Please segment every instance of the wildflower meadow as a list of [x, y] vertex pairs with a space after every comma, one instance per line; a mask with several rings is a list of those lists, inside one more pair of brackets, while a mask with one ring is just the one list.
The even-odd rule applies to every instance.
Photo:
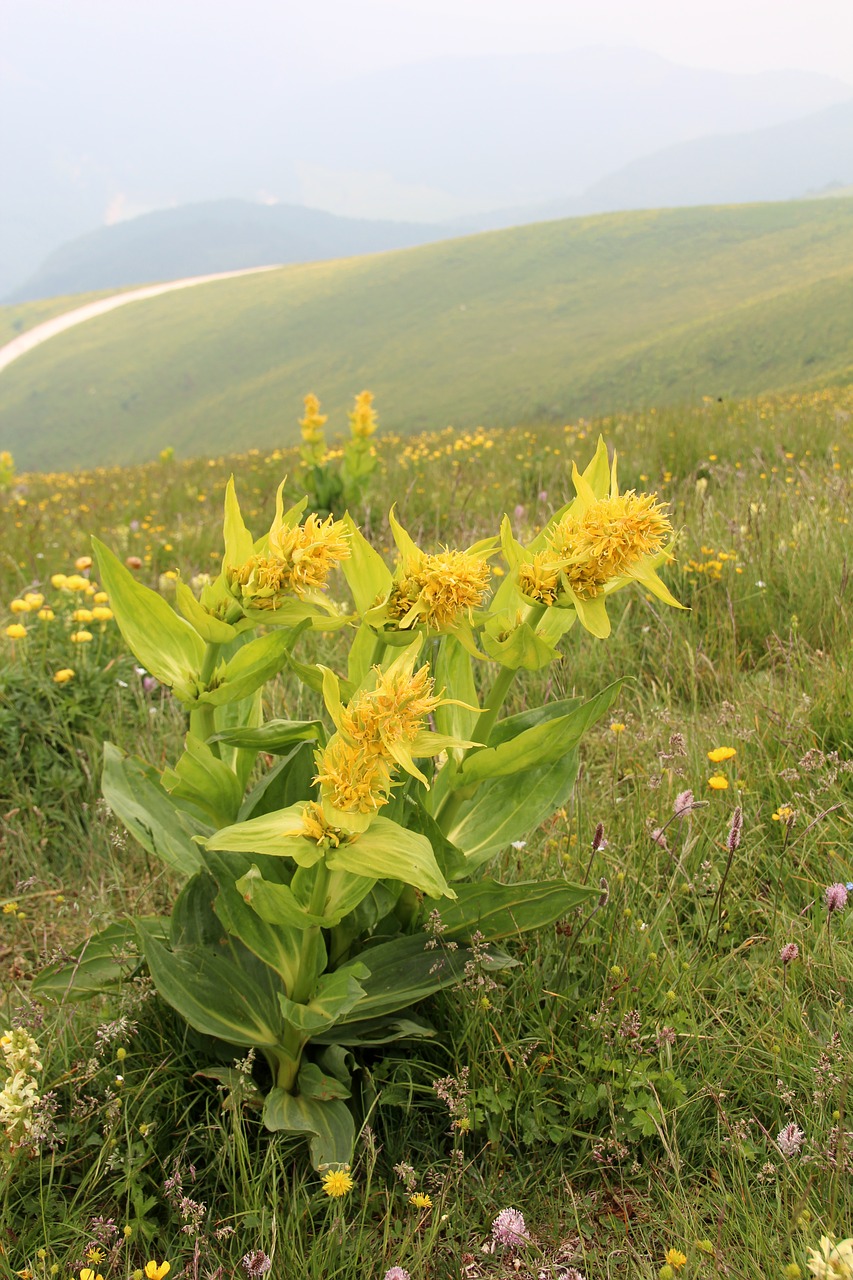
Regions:
[[342, 440], [314, 394], [305, 397], [299, 448], [186, 460], [167, 447], [153, 464], [62, 474], [17, 474], [12, 456], [0, 458], [0, 754], [0, 948], [4, 974], [0, 1036], [0, 1275], [21, 1280], [150, 1280], [277, 1276], [370, 1280], [853, 1277], [853, 1002], [851, 473], [853, 392], [846, 387], [569, 423], [396, 436], [370, 392], [358, 394]]

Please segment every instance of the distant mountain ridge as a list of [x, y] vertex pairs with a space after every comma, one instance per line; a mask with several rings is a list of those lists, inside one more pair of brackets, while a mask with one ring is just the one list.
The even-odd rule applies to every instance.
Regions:
[[252, 267], [358, 256], [384, 250], [410, 247], [448, 237], [446, 227], [344, 218], [317, 210], [288, 205], [263, 205], [237, 200], [223, 200], [152, 212], [82, 236], [51, 253], [36, 273], [3, 301], [10, 303], [222, 272]]

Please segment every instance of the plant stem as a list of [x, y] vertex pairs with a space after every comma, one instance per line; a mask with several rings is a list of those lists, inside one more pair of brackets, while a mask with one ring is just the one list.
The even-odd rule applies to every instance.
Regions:
[[[320, 935], [320, 925], [311, 925], [303, 930], [297, 976], [289, 996], [294, 1003], [305, 1003], [309, 997], [316, 979], [315, 964], [315, 954]], [[308, 909], [311, 915], [322, 915], [325, 910], [330, 874], [323, 860], [316, 864], [316, 874]]]
[[[190, 714], [190, 733], [206, 742], [215, 732], [215, 707], [208, 703], [199, 703]], [[199, 677], [199, 685], [206, 687], [215, 671], [221, 647], [220, 643], [207, 643]], [[214, 755], [219, 756], [219, 745], [215, 743], [210, 746]]]

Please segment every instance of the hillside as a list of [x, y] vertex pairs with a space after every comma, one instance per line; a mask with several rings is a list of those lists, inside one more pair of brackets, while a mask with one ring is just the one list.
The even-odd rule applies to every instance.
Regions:
[[222, 200], [158, 211], [97, 230], [64, 245], [48, 256], [36, 273], [11, 293], [8, 302], [47, 298], [56, 294], [116, 288], [279, 263], [294, 263], [344, 257], [418, 245], [450, 236], [446, 227], [338, 217], [321, 211], [288, 205], [261, 205], [239, 200]]
[[57, 337], [10, 366], [0, 378], [0, 447], [11, 448], [21, 466], [43, 469], [149, 459], [167, 444], [186, 456], [289, 443], [295, 439], [302, 394], [311, 388], [321, 396], [332, 425], [341, 424], [354, 391], [371, 387], [385, 428], [406, 432], [439, 427], [559, 419], [697, 399], [846, 381], [853, 378], [853, 202], [840, 199], [772, 205], [618, 214], [525, 227], [373, 257], [291, 267], [137, 303]]

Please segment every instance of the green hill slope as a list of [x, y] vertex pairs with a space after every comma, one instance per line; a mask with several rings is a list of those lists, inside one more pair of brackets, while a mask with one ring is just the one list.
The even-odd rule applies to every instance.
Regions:
[[525, 227], [375, 257], [308, 265], [214, 284], [132, 305], [61, 335], [14, 363], [0, 377], [0, 446], [12, 449], [21, 466], [49, 468], [148, 459], [167, 443], [187, 455], [293, 442], [303, 392], [314, 390], [339, 424], [354, 392], [373, 389], [384, 427], [402, 431], [559, 418], [676, 402], [705, 395], [725, 396], [848, 380], [853, 366], [853, 200], [615, 214]]

